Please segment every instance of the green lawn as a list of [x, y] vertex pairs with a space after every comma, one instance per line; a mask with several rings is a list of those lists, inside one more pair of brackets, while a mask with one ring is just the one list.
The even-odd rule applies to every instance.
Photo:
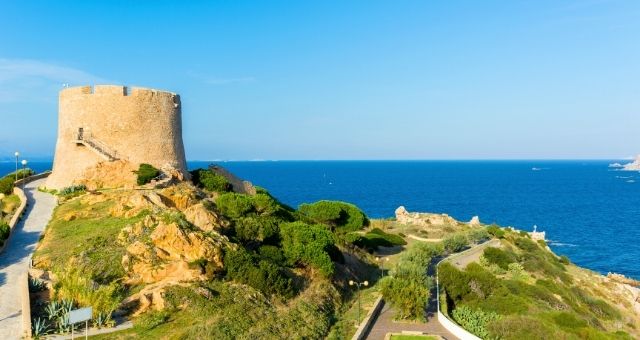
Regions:
[[391, 335], [390, 339], [393, 340], [436, 340], [437, 338], [432, 336], [424, 335]]

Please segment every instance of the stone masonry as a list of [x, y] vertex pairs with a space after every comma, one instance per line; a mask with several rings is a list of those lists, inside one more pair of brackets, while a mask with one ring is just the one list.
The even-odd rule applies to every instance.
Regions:
[[182, 134], [181, 101], [178, 94], [150, 89], [109, 85], [92, 86], [85, 86], [63, 89], [59, 95], [59, 117], [58, 136], [53, 171], [46, 184], [47, 188], [60, 189], [80, 182], [85, 172], [101, 163], [119, 161], [129, 162], [134, 169], [142, 163], [147, 163], [159, 168], [173, 168], [187, 177], [186, 162]]

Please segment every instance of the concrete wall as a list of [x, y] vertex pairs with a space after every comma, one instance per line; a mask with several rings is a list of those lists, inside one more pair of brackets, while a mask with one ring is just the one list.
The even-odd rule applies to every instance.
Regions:
[[85, 135], [103, 143], [116, 153], [117, 158], [127, 160], [136, 166], [142, 163], [148, 163], [160, 168], [169, 165], [186, 174], [186, 164], [182, 134], [181, 104], [179, 95], [173, 93], [141, 88], [127, 88], [122, 86], [101, 85], [93, 87], [87, 86], [63, 89], [59, 95], [59, 103], [58, 136], [53, 171], [47, 182], [47, 188], [58, 189], [72, 185], [76, 179], [81, 178], [84, 170], [106, 160], [87, 146], [76, 143], [79, 128], [83, 128]]
[[362, 340], [366, 339], [373, 325], [376, 318], [382, 309], [384, 305], [384, 301], [381, 294], [376, 300], [373, 307], [369, 312], [365, 318], [361, 323], [358, 328], [351, 340]]

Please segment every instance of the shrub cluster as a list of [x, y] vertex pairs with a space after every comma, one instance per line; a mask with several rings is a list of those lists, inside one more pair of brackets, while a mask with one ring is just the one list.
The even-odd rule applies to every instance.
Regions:
[[480, 309], [475, 309], [475, 310], [463, 305], [455, 309], [452, 314], [455, 321], [468, 331], [483, 339], [491, 338], [486, 327], [491, 321], [499, 319], [499, 315], [494, 312], [486, 312]]
[[433, 258], [442, 254], [443, 250], [440, 246], [423, 243], [419, 243], [402, 254], [398, 262], [391, 271], [392, 275], [382, 279], [380, 283], [381, 287], [381, 291], [386, 301], [389, 301], [396, 309], [400, 318], [407, 319], [423, 319], [425, 310], [430, 294], [430, 290], [433, 285], [432, 277], [428, 276], [427, 269]]
[[310, 223], [323, 224], [328, 226], [333, 230], [344, 232], [350, 232], [357, 231], [368, 225], [369, 221], [365, 214], [357, 207], [353, 204], [337, 201], [320, 201], [310, 204], [304, 204], [300, 205], [298, 210], [303, 220]]
[[505, 234], [505, 232], [503, 229], [496, 225], [491, 225], [486, 228], [486, 229], [488, 233], [497, 238], [504, 238]]
[[10, 228], [7, 222], [2, 220], [0, 220], [0, 247], [2, 246], [9, 236], [10, 232]]
[[443, 241], [444, 248], [447, 252], [452, 253], [459, 252], [467, 247], [469, 242], [465, 234], [461, 233], [458, 233], [447, 236]]
[[330, 254], [331, 249], [334, 245], [334, 236], [324, 225], [309, 225], [303, 222], [297, 222], [285, 223], [280, 226], [282, 241], [283, 252], [289, 264], [294, 265], [301, 263], [315, 267], [325, 276], [331, 276], [334, 271], [334, 266]]
[[148, 183], [152, 180], [160, 175], [160, 170], [156, 168], [149, 164], [144, 163], [139, 165], [139, 169], [135, 172], [137, 175], [137, 185], [144, 185]]
[[[261, 258], [243, 248], [235, 250], [228, 250], [225, 254], [224, 260], [226, 273], [228, 278], [248, 285], [268, 295], [277, 294], [286, 297], [291, 297], [293, 294], [291, 279], [287, 277], [282, 266], [266, 258]], [[270, 254], [276, 257], [283, 255]]]
[[382, 230], [378, 228], [375, 228], [371, 231], [364, 235], [356, 233], [348, 233], [344, 239], [347, 243], [352, 244], [369, 252], [372, 252], [378, 249], [378, 247], [390, 247], [404, 245], [408, 244], [401, 236], [393, 234], [386, 233]]
[[232, 185], [225, 177], [214, 172], [208, 169], [198, 169], [190, 172], [193, 184], [197, 186], [213, 192], [228, 192], [233, 189]]

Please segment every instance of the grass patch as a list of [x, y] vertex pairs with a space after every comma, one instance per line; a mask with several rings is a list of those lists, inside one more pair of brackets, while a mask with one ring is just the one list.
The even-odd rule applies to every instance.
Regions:
[[[127, 225], [140, 221], [144, 217], [124, 218], [110, 217], [108, 210], [114, 204], [110, 202], [102, 202], [90, 206], [81, 204], [81, 200], [74, 200], [57, 207], [51, 220], [46, 230], [45, 238], [34, 255], [34, 263], [39, 267], [43, 266], [48, 269], [55, 268], [64, 268], [70, 259], [75, 259], [75, 264], [81, 268], [86, 276], [99, 283], [109, 283], [124, 276], [125, 272], [121, 265], [122, 257], [126, 250], [115, 241], [120, 230]], [[69, 219], [71, 215], [77, 216], [73, 219]]]

